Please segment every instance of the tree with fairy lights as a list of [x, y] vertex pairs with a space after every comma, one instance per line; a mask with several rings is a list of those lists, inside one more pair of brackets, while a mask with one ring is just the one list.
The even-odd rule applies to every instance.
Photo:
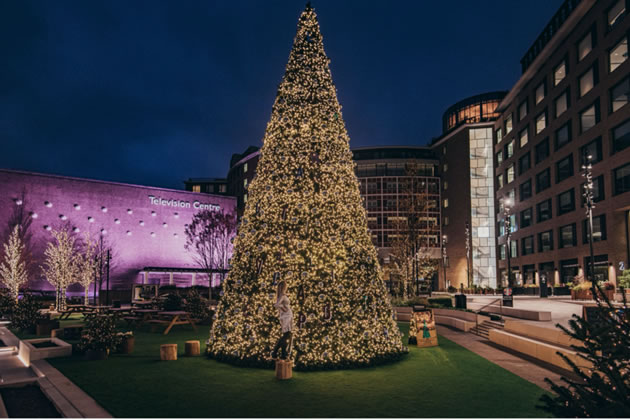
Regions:
[[622, 287], [623, 301], [621, 306], [612, 304], [597, 284], [597, 293], [594, 294], [597, 304], [596, 310], [587, 312], [593, 314], [586, 318], [575, 315], [569, 322], [570, 328], [566, 328], [560, 324], [556, 325], [572, 338], [583, 344], [571, 346], [584, 361], [576, 363], [559, 352], [558, 353], [572, 369], [578, 379], [560, 378], [566, 385], [555, 383], [545, 377], [555, 395], [544, 395], [540, 398], [544, 404], [543, 408], [558, 417], [588, 417], [603, 418], [630, 417], [630, 317], [629, 308]]
[[248, 201], [234, 243], [234, 254], [210, 335], [207, 351], [210, 357], [245, 365], [272, 366], [271, 351], [281, 332], [277, 311], [274, 307], [276, 285], [284, 279], [295, 318], [291, 356], [297, 369], [315, 369], [369, 365], [396, 358], [408, 351], [403, 344], [380, 272], [376, 252], [369, 236], [365, 211], [362, 204], [347, 135], [315, 12], [308, 4], [299, 20], [296, 36], [283, 79], [280, 84], [265, 135], [256, 177], [248, 188]]
[[45, 252], [45, 260], [42, 270], [48, 282], [55, 287], [56, 293], [56, 302], [55, 307], [57, 311], [65, 310], [66, 306], [66, 290], [68, 286], [76, 282], [78, 278], [79, 267], [75, 244], [76, 241], [70, 232], [68, 228], [63, 228], [59, 231], [53, 230], [52, 233], [54, 240], [48, 243]]
[[87, 232], [84, 237], [84, 240], [82, 252], [77, 254], [77, 282], [84, 287], [84, 304], [89, 305], [89, 288], [92, 283], [94, 283], [99, 274], [100, 259], [104, 257], [98, 252], [100, 251], [97, 242], [93, 240]]
[[20, 287], [28, 282], [26, 266], [28, 266], [24, 260], [24, 245], [20, 238], [20, 225], [16, 225], [7, 242], [4, 246], [4, 262], [0, 264], [0, 279], [4, 285], [8, 288], [12, 298], [17, 302]]

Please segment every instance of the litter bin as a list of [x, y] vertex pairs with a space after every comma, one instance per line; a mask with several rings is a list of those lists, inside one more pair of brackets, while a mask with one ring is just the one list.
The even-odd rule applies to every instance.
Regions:
[[455, 295], [455, 307], [457, 308], [466, 309], [467, 307], [466, 295], [464, 294], [457, 294], [459, 295]]

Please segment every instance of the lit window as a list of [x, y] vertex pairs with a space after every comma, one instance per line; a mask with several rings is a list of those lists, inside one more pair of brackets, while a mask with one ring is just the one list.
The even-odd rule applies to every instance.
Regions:
[[580, 77], [578, 82], [579, 88], [580, 97], [582, 97], [593, 89], [595, 83], [594, 72], [593, 68], [591, 68]]
[[518, 109], [518, 115], [519, 121], [522, 121], [525, 117], [526, 116], [528, 111], [527, 108], [527, 101], [523, 101], [525, 102], [521, 103]]
[[246, 203], [248, 198], [247, 194], [245, 193], [243, 196], [243, 202]]
[[496, 135], [497, 143], [500, 143], [502, 139], [502, 131], [500, 128], [496, 130]]
[[576, 224], [571, 224], [559, 228], [559, 248], [564, 248], [576, 246]]
[[448, 217], [444, 217], [443, 220], [443, 224], [444, 226], [448, 226], [449, 222], [449, 218]]
[[[605, 215], [601, 215], [599, 216], [593, 217], [593, 242], [603, 241], [607, 239], [606, 230], [606, 222]], [[583, 220], [583, 225], [582, 229], [583, 233], [583, 243], [585, 244], [589, 243], [589, 233], [590, 229], [589, 224], [589, 220]]]
[[555, 116], [556, 118], [561, 115], [567, 110], [568, 106], [568, 93], [566, 90], [565, 92], [555, 99]]
[[543, 112], [537, 116], [535, 120], [536, 134], [538, 134], [543, 131], [546, 127], [546, 112]]
[[448, 181], [444, 181], [443, 184], [443, 189], [446, 190], [448, 189]]
[[511, 132], [513, 127], [512, 114], [511, 114], [506, 118], [505, 123], [505, 133], [506, 135], [510, 133]]
[[496, 156], [497, 166], [500, 166], [503, 161], [503, 153], [504, 152], [500, 151], [496, 153]]
[[219, 191], [222, 193], [225, 193], [226, 191], [227, 186], [225, 184], [221, 184], [223, 185], [220, 185]]
[[503, 187], [503, 176], [501, 175], [497, 175], [496, 177], [497, 189], [499, 189]]
[[528, 129], [526, 128], [519, 133], [519, 147], [522, 148], [528, 143]]
[[609, 10], [607, 14], [608, 26], [611, 27], [621, 20], [621, 19], [625, 14], [626, 9], [625, 6], [625, 0], [618, 0]]
[[443, 172], [447, 172], [448, 170], [448, 164], [446, 163], [444, 163], [443, 168]]
[[611, 103], [611, 108], [614, 113], [616, 111], [628, 103], [630, 96], [630, 78], [628, 77], [613, 87], [610, 91]]
[[443, 151], [443, 155], [446, 155], [446, 150], [447, 152], [446, 146], [443, 146], [442, 153]]
[[246, 178], [244, 179], [243, 180], [243, 187], [246, 188], [248, 184], [248, 179]]
[[557, 86], [566, 76], [566, 62], [564, 61], [558, 65], [554, 70], [554, 86]]
[[593, 41], [592, 32], [590, 31], [578, 44], [578, 62], [585, 58], [592, 50], [593, 46]]
[[508, 184], [514, 181], [515, 172], [515, 168], [514, 164], [513, 164], [509, 166], [506, 173], [506, 181]]
[[536, 88], [535, 93], [535, 103], [536, 105], [540, 103], [545, 97], [546, 93], [546, 89], [545, 82], [543, 82]]
[[612, 72], [616, 69], [623, 63], [627, 60], [628, 56], [628, 39], [626, 35], [621, 41], [610, 50], [609, 55], [609, 72]]
[[512, 157], [514, 152], [514, 141], [510, 141], [509, 143], [505, 145], [505, 158], [508, 159]]
[[584, 132], [595, 126], [599, 121], [599, 106], [598, 102], [596, 102], [580, 113], [580, 120], [581, 132]]
[[192, 190], [192, 191], [197, 193], [201, 192], [201, 186], [199, 185], [193, 185]]
[[444, 208], [448, 208], [449, 204], [448, 198], [445, 198], [443, 201], [443, 206]]
[[244, 163], [243, 168], [243, 172], [246, 173], [248, 172], [248, 163], [246, 163], [248, 162]]

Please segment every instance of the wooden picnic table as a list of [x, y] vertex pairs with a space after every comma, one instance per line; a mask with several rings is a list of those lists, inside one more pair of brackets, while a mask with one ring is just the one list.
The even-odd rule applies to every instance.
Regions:
[[151, 300], [152, 301], [136, 301], [132, 302], [132, 306], [138, 307], [141, 308], [153, 307], [155, 304], [155, 302]]
[[183, 325], [190, 324], [195, 332], [197, 328], [193, 320], [188, 312], [184, 311], [159, 311], [158, 314], [158, 318], [149, 320], [149, 323], [156, 324], [166, 325], [167, 326], [163, 334], [166, 335], [169, 333], [173, 326], [178, 325]]
[[65, 310], [58, 312], [61, 314], [59, 318], [60, 320], [67, 319], [74, 313], [82, 313], [80, 314], [91, 313], [96, 311], [88, 305], [78, 304], [72, 305], [67, 305]]
[[111, 305], [89, 305], [88, 308], [89, 308], [94, 312], [104, 312], [109, 310], [113, 308], [112, 307]]
[[124, 319], [130, 324], [135, 321], [137, 321], [137, 326], [141, 326], [145, 322], [152, 320], [153, 316], [160, 311], [156, 309], [140, 309], [132, 308], [132, 312], [129, 316], [125, 316]]
[[126, 307], [114, 308], [113, 307], [109, 309], [109, 312], [123, 315], [126, 314], [132, 315], [131, 314], [133, 310], [134, 312], [134, 308], [130, 307]]

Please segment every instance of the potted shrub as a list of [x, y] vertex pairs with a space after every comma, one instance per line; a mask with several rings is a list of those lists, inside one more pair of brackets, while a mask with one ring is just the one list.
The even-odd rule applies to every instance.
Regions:
[[15, 306], [11, 318], [11, 327], [19, 331], [25, 331], [31, 334], [35, 334], [38, 321], [42, 319], [43, 315], [39, 312], [40, 306], [38, 302], [33, 298], [31, 294], [25, 294], [18, 302]]
[[191, 318], [195, 319], [199, 323], [206, 325], [211, 324], [212, 320], [212, 312], [209, 308], [209, 303], [207, 299], [201, 296], [197, 290], [193, 288], [189, 292], [187, 297], [185, 301], [184, 308], [190, 314]]
[[120, 339], [120, 344], [118, 348], [119, 353], [126, 354], [130, 354], [133, 352], [135, 344], [135, 337], [132, 330], [127, 332], [119, 332], [118, 335]]
[[102, 316], [98, 314], [90, 314], [86, 316], [86, 321], [78, 348], [84, 351], [88, 360], [103, 360], [107, 359], [109, 352], [117, 347], [120, 343], [122, 339], [117, 333], [115, 325], [115, 318], [111, 316]]

